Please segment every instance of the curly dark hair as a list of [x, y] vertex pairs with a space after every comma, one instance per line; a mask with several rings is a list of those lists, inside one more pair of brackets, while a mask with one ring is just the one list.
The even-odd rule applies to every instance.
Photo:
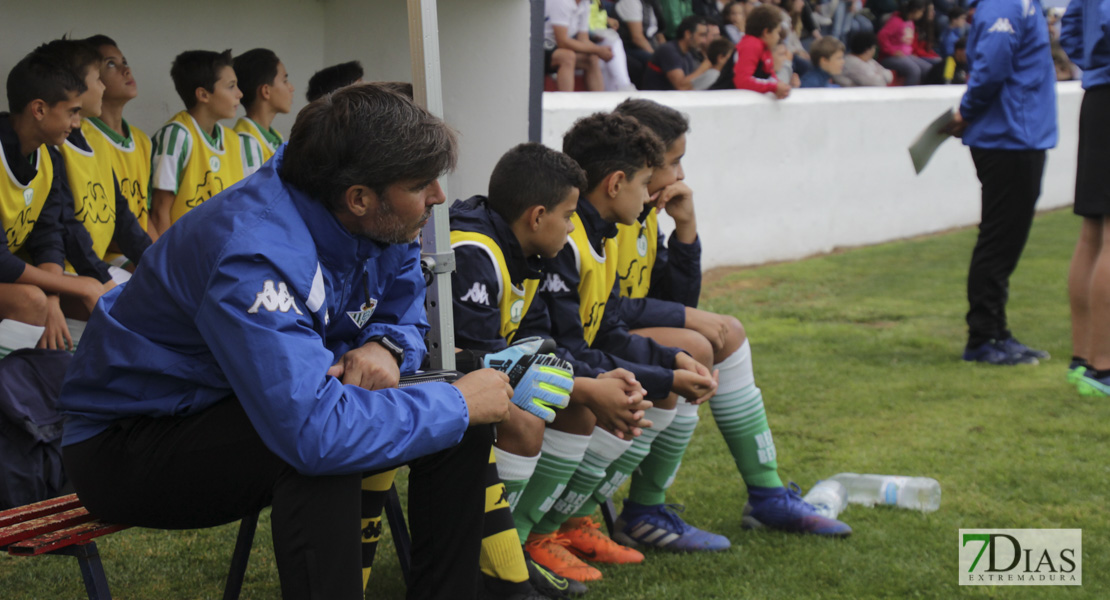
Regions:
[[662, 166], [665, 147], [657, 135], [634, 118], [614, 113], [596, 113], [577, 120], [563, 138], [563, 152], [575, 160], [586, 173], [588, 190], [593, 190], [607, 177], [617, 171], [622, 171], [630, 177], [636, 172], [645, 168], [654, 168]]

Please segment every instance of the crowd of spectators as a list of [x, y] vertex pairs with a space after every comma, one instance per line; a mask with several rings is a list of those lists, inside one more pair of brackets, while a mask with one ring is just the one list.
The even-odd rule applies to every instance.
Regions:
[[[587, 90], [678, 90], [743, 89], [771, 93], [782, 99], [796, 87], [846, 87], [966, 83], [968, 64], [965, 51], [969, 22], [974, 13], [967, 0], [764, 0], [545, 0], [545, 67], [555, 84], [547, 88], [560, 91]], [[1058, 81], [1077, 79], [1081, 75], [1058, 45], [1060, 9], [1046, 9]]]

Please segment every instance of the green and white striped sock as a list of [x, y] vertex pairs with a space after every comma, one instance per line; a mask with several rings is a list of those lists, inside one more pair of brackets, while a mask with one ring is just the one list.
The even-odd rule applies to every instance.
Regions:
[[521, 494], [513, 511], [514, 520], [522, 544], [526, 541], [533, 528], [551, 508], [561, 495], [573, 473], [582, 460], [591, 436], [571, 434], [549, 428], [545, 431], [542, 450], [534, 472], [527, 485]]
[[652, 444], [649, 453], [632, 476], [628, 498], [634, 502], [648, 506], [662, 504], [665, 500], [666, 491], [673, 483], [687, 448], [699, 421], [697, 405], [691, 404], [680, 398], [676, 410], [676, 414], [671, 424], [661, 432]]
[[716, 395], [709, 400], [711, 411], [746, 485], [761, 487], [783, 487], [777, 471], [776, 450], [767, 419], [760, 389], [755, 385], [749, 344], [746, 339], [741, 348], [714, 367], [719, 370], [719, 383]]
[[608, 501], [620, 486], [627, 480], [649, 453], [653, 442], [659, 435], [661, 431], [665, 430], [675, 418], [676, 410], [653, 407], [645, 411], [645, 418], [653, 422], [653, 426], [643, 430], [642, 434], [634, 439], [628, 450], [612, 463], [606, 471], [605, 477], [594, 494], [595, 499], [599, 504]]
[[595, 428], [582, 461], [571, 478], [563, 494], [541, 521], [532, 528], [535, 533], [549, 533], [556, 530], [570, 517], [590, 516], [596, 509], [598, 504], [591, 496], [604, 477], [609, 466], [629, 449], [633, 441], [620, 439], [611, 433], [600, 428]]

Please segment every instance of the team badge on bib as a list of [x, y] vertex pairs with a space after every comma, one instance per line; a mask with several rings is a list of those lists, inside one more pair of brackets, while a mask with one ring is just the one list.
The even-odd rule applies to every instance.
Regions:
[[511, 304], [509, 312], [510, 312], [510, 319], [512, 323], [516, 324], [520, 323], [522, 317], [524, 301], [523, 299], [517, 299]]
[[221, 164], [220, 160], [217, 156], [212, 156], [209, 160], [209, 164], [210, 170], [214, 172], [220, 170]]
[[370, 298], [367, 302], [361, 305], [360, 310], [356, 311], [347, 311], [348, 315], [361, 330], [370, 319], [378, 303], [378, 299]]
[[637, 251], [640, 257], [646, 257], [648, 249], [648, 242], [646, 236], [642, 231], [637, 240]]
[[23, 193], [25, 204], [25, 206], [31, 206], [34, 196], [34, 190], [31, 188], [26, 188]]

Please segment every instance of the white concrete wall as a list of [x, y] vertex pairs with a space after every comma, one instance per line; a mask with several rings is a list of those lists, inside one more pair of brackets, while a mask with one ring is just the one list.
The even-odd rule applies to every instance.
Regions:
[[[799, 258], [843, 247], [871, 244], [977, 223], [980, 215], [979, 185], [968, 150], [955, 139], [945, 142], [922, 174], [916, 177], [906, 149], [930, 120], [959, 102], [964, 86], [934, 86], [913, 88], [866, 88], [794, 91], [785, 102], [743, 91], [638, 93], [688, 114], [691, 124], [684, 164], [687, 181], [694, 191], [703, 250], [703, 269]], [[1077, 83], [1058, 84], [1058, 121], [1061, 135], [1057, 148], [1049, 152], [1040, 209], [1063, 206], [1072, 203], [1081, 91]], [[596, 111], [610, 110], [628, 95], [612, 93], [544, 93], [543, 142], [560, 149], [563, 134], [577, 118]]]
[[[274, 125], [280, 131], [288, 135], [296, 113], [305, 104], [303, 92], [312, 73], [324, 65], [324, 3], [301, 0], [271, 0], [265, 3], [221, 0], [191, 0], [187, 3], [149, 0], [117, 0], [93, 2], [58, 0], [48, 4], [2, 0], [0, 11], [0, 72], [5, 80], [13, 65], [37, 45], [66, 34], [79, 38], [102, 32], [116, 40], [132, 68], [140, 95], [126, 106], [124, 117], [150, 135], [184, 106], [174, 90], [169, 73], [173, 58], [180, 52], [191, 49], [223, 50], [229, 48], [236, 54], [257, 47], [266, 47], [274, 50], [286, 66], [296, 90], [292, 114], [276, 117]], [[0, 106], [7, 107], [6, 94], [0, 101]]]

